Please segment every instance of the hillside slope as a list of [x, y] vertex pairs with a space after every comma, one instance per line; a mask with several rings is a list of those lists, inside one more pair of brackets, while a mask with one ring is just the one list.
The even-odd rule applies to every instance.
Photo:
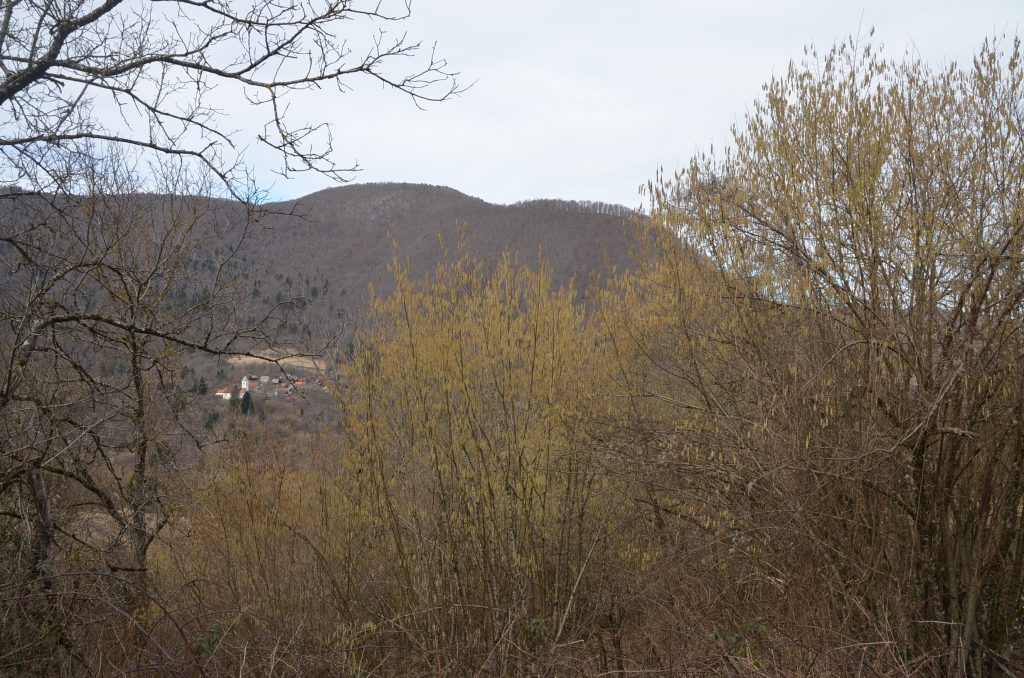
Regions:
[[577, 291], [583, 295], [592, 273], [607, 273], [610, 267], [628, 267], [632, 227], [628, 210], [617, 206], [547, 200], [505, 206], [492, 204], [445, 187], [404, 184], [363, 184], [327, 189], [294, 201], [271, 204], [249, 241], [242, 256], [257, 269], [253, 272], [262, 293], [271, 299], [279, 292], [314, 296], [335, 315], [342, 311], [355, 316], [365, 305], [370, 285], [385, 295], [394, 286], [388, 268], [395, 253], [417, 278], [431, 271], [445, 250], [454, 251], [462, 227], [466, 252], [489, 261], [506, 251], [518, 254], [522, 261], [535, 266], [542, 255], [550, 267], [556, 284], [564, 284], [575, 277]]

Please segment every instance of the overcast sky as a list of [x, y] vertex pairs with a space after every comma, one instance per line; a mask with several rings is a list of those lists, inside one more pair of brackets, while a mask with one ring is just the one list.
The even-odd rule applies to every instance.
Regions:
[[[740, 123], [766, 81], [784, 72], [791, 59], [802, 59], [804, 46], [813, 43], [823, 50], [850, 35], [876, 30], [874, 41], [896, 56], [909, 46], [933, 65], [968, 60], [988, 35], [1021, 33], [1022, 0], [820, 2], [808, 0], [777, 1], [539, 0], [415, 0], [412, 18], [402, 25], [411, 38], [430, 42], [472, 88], [457, 98], [419, 111], [408, 99], [368, 82], [353, 81], [351, 94], [320, 94], [315, 110], [334, 122], [338, 163], [360, 163], [354, 181], [402, 181], [446, 185], [496, 203], [548, 197], [602, 201], [640, 206], [639, 188], [662, 166], [669, 172], [682, 166], [696, 151], [728, 142], [731, 125]], [[263, 174], [264, 181], [273, 181], [272, 198], [296, 197], [329, 185], [328, 181], [307, 176], [289, 181]]]

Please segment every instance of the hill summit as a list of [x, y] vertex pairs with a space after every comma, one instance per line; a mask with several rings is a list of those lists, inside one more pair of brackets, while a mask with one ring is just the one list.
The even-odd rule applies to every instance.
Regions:
[[466, 253], [491, 261], [506, 251], [518, 255], [523, 262], [534, 266], [543, 258], [549, 266], [556, 286], [575, 279], [578, 292], [583, 295], [591, 274], [629, 265], [633, 213], [625, 207], [603, 203], [554, 200], [537, 200], [508, 205], [492, 204], [447, 187], [415, 184], [355, 184], [322, 190], [299, 199], [270, 204], [252, 238], [246, 242], [245, 261], [258, 262], [256, 276], [263, 294], [294, 291], [322, 298], [332, 314], [358, 313], [367, 301], [369, 285], [385, 295], [393, 288], [393, 278], [388, 268], [395, 254], [416, 278], [430, 272], [446, 250], [453, 252], [461, 236]]

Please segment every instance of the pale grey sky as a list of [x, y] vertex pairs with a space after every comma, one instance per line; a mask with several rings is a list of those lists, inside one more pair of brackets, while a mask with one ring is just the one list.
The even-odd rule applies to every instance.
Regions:
[[[438, 51], [472, 88], [456, 99], [419, 111], [408, 99], [368, 82], [353, 81], [355, 91], [344, 95], [325, 93], [303, 103], [335, 124], [336, 161], [362, 166], [354, 181], [403, 181], [446, 185], [496, 203], [547, 197], [594, 200], [640, 206], [638, 187], [652, 177], [660, 165], [670, 172], [680, 167], [697, 151], [729, 142], [731, 125], [741, 122], [766, 81], [784, 72], [791, 59], [802, 59], [804, 46], [813, 43], [824, 50], [849, 35], [875, 28], [874, 42], [896, 57], [909, 46], [933, 65], [968, 60], [988, 35], [1021, 33], [1021, 0], [815, 2], [810, 0], [701, 2], [644, 0], [610, 2], [602, 0], [415, 0], [412, 18], [402, 26], [411, 38], [436, 43]], [[296, 197], [330, 185], [326, 180], [306, 175], [287, 182], [262, 170], [261, 152], [249, 156], [274, 197]]]

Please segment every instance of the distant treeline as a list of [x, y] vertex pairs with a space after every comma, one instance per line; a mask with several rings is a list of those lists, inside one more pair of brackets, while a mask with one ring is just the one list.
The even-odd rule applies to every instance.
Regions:
[[536, 199], [513, 203], [511, 207], [540, 207], [557, 211], [569, 213], [595, 214], [628, 218], [637, 215], [637, 211], [622, 205], [607, 203], [599, 201], [547, 199]]

